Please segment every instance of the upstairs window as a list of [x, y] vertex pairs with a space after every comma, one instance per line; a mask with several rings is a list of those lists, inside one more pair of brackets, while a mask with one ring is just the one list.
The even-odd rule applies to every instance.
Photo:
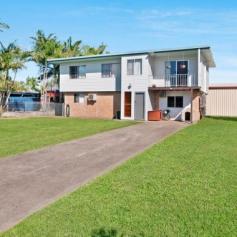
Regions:
[[166, 74], [169, 75], [181, 75], [188, 74], [188, 62], [189, 61], [185, 60], [180, 61], [182, 60], [178, 61], [167, 61], [165, 62], [165, 66]]
[[86, 65], [82, 65], [78, 66], [70, 66], [69, 69], [69, 78], [72, 79], [85, 78], [86, 76]]
[[112, 75], [112, 64], [102, 64], [102, 70], [101, 68], [102, 72], [102, 77], [111, 77]]
[[131, 59], [127, 60], [127, 75], [141, 75], [142, 73], [142, 59]]
[[70, 79], [74, 79], [78, 78], [78, 67], [76, 66], [70, 66], [69, 69], [69, 75]]
[[172, 108], [183, 108], [183, 96], [168, 96], [167, 99], [167, 107]]
[[78, 70], [79, 78], [86, 78], [86, 65], [82, 65], [78, 67]]
[[112, 63], [108, 63], [110, 64], [102, 64], [101, 67], [101, 73], [102, 77], [112, 77], [112, 75], [115, 75], [118, 67], [116, 66], [120, 64]]

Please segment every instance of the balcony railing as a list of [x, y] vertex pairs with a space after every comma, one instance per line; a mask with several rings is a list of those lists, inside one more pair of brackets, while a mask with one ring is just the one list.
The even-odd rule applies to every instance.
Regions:
[[164, 87], [188, 87], [197, 86], [198, 84], [196, 80], [195, 79], [194, 75], [188, 74], [169, 74], [167, 75], [159, 76], [153, 75], [150, 77], [151, 81], [150, 79], [151, 86]]

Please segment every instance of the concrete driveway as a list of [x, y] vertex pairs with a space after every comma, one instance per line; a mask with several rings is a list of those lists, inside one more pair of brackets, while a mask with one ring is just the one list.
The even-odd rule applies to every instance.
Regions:
[[178, 122], [165, 121], [159, 122], [149, 122], [98, 134], [93, 136], [68, 142], [29, 152], [0, 160], [0, 231], [8, 229], [29, 215], [52, 202], [66, 193], [70, 192], [92, 179], [117, 166], [126, 160], [167, 136], [187, 126], [187, 124]]

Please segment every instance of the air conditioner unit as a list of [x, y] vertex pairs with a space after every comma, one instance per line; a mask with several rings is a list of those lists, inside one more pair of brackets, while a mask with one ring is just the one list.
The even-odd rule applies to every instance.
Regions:
[[96, 101], [96, 94], [88, 94], [88, 101]]
[[159, 97], [166, 97], [166, 91], [160, 91], [159, 95], [161, 96]]

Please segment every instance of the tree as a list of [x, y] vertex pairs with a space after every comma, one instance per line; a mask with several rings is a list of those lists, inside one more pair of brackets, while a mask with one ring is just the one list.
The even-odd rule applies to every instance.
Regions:
[[35, 37], [31, 37], [32, 40], [33, 38], [33, 43], [32, 60], [36, 63], [37, 63], [40, 68], [41, 72], [45, 71], [47, 62], [48, 59], [58, 57], [62, 57], [62, 53], [63, 47], [61, 43], [54, 34], [49, 34], [47, 37], [42, 30], [38, 30]]
[[28, 53], [23, 51], [13, 42], [14, 43], [10, 43], [6, 48], [1, 42], [0, 45], [0, 114], [5, 108], [7, 104], [10, 94], [13, 89], [15, 85], [15, 81], [18, 70], [24, 68], [24, 65], [29, 55]]
[[[92, 47], [88, 45], [83, 46], [82, 50], [82, 54], [83, 56], [90, 55], [96, 55], [105, 53], [105, 50], [107, 46], [103, 43], [97, 47]], [[107, 51], [106, 53], [108, 53]]]
[[[62, 42], [58, 40], [56, 36], [53, 34], [46, 35], [41, 29], [36, 32], [36, 36], [30, 38], [33, 40], [32, 61], [36, 62], [40, 69], [40, 77], [44, 81], [41, 83], [42, 89], [42, 93], [44, 96], [44, 100], [46, 103], [46, 97], [47, 89], [51, 82], [59, 83], [59, 76], [58, 78], [59, 71], [59, 67], [54, 65], [48, 65], [46, 60], [53, 58], [70, 57], [101, 54], [106, 50], [106, 45], [102, 44], [97, 48], [86, 45], [87, 46], [82, 46], [82, 41], [80, 40], [73, 42], [72, 37], [69, 37], [66, 41]], [[49, 81], [48, 78], [49, 75], [54, 76]]]
[[27, 90], [31, 90], [32, 91], [38, 92], [40, 91], [38, 79], [35, 77], [27, 77], [26, 80], [25, 85], [27, 89]]
[[3, 29], [9, 29], [9, 27], [6, 23], [0, 22], [0, 30], [2, 33]]
[[74, 42], [72, 41], [72, 37], [70, 37], [64, 42], [63, 43], [62, 56], [65, 57], [73, 57], [81, 55], [81, 45], [82, 41], [80, 40]]

